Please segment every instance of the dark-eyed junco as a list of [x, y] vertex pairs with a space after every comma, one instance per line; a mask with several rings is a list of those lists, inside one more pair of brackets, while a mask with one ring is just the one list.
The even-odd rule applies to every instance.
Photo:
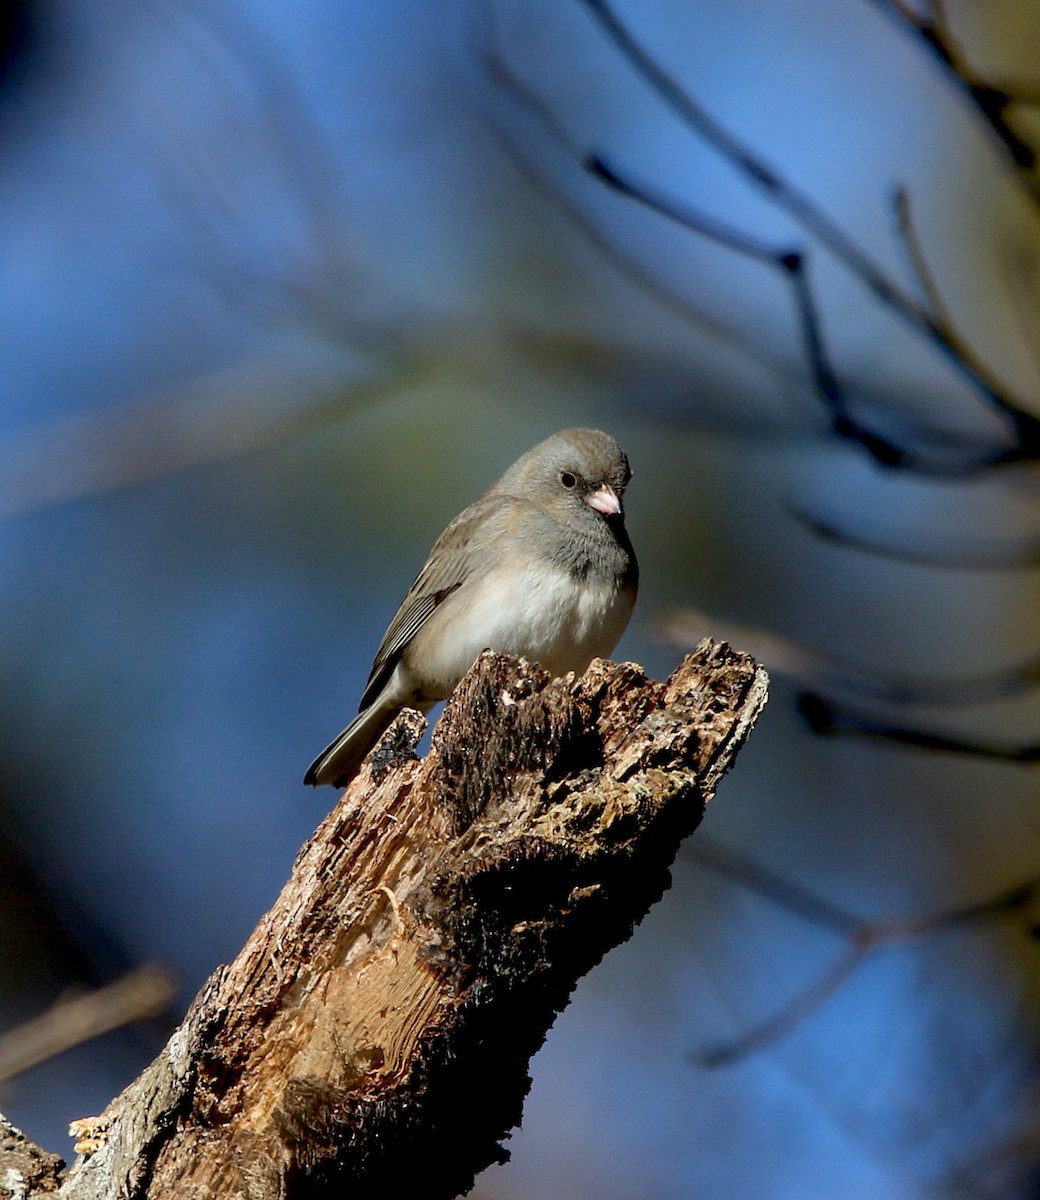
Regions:
[[355, 719], [306, 771], [305, 784], [344, 786], [356, 773], [364, 757], [404, 706], [425, 711], [447, 696], [485, 648], [535, 660], [555, 676], [584, 670], [594, 657], [609, 655], [627, 625], [636, 597], [639, 568], [623, 522], [622, 496], [632, 474], [625, 453], [612, 437], [594, 429], [573, 429], [556, 434], [522, 456], [487, 492], [452, 521], [437, 542], [383, 637]]

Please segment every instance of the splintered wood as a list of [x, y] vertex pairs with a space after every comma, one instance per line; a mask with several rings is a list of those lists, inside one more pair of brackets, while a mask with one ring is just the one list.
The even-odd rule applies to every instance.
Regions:
[[125, 1197], [178, 1200], [417, 1196], [450, 1198], [469, 1187], [477, 1170], [506, 1157], [500, 1142], [520, 1120], [529, 1060], [581, 975], [624, 938], [669, 885], [668, 870], [682, 838], [692, 832], [765, 701], [767, 677], [750, 659], [722, 644], [703, 642], [664, 683], [648, 680], [638, 666], [596, 660], [582, 678], [554, 680], [531, 664], [486, 652], [454, 692], [424, 761], [413, 754], [424, 720], [406, 710], [296, 860], [289, 883], [234, 962], [213, 974], [161, 1056], [107, 1109], [108, 1142], [73, 1168], [60, 1191], [67, 1200]]

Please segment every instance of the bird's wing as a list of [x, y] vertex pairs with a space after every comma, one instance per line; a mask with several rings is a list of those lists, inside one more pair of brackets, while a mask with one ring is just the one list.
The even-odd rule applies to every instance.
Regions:
[[359, 712], [374, 702], [394, 670], [406, 646], [441, 604], [466, 581], [485, 548], [490, 549], [502, 528], [503, 520], [509, 503], [506, 497], [486, 494], [455, 518], [439, 538], [388, 627], [376, 654], [368, 681], [359, 706]]

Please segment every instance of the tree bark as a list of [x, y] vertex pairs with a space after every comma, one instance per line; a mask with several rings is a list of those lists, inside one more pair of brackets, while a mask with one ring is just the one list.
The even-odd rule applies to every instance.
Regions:
[[434, 733], [431, 752], [420, 762], [413, 752], [425, 722], [417, 713], [403, 712], [298, 858], [287, 886], [234, 962], [211, 976], [159, 1058], [98, 1118], [99, 1150], [79, 1160], [60, 1186], [60, 1200], [307, 1200], [412, 1195], [449, 1200], [470, 1187], [477, 1171], [507, 1157], [500, 1140], [520, 1121], [528, 1064], [579, 978], [629, 933], [669, 885], [669, 866], [753, 725], [766, 697], [766, 673], [723, 643], [702, 642], [665, 683], [650, 681], [636, 665], [595, 661], [583, 677], [552, 681], [538, 666], [486, 652], [458, 687]]
[[59, 1156], [46, 1153], [30, 1141], [0, 1113], [0, 1200], [25, 1200], [39, 1196], [54, 1196], [59, 1187], [64, 1163]]

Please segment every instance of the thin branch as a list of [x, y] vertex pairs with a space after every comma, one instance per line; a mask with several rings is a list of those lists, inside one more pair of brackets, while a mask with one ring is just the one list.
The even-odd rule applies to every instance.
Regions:
[[620, 173], [600, 155], [592, 155], [585, 162], [590, 173], [621, 194], [633, 199], [684, 228], [745, 256], [780, 271], [790, 286], [805, 355], [816, 392], [831, 415], [832, 429], [838, 436], [859, 443], [882, 465], [926, 469], [910, 453], [859, 425], [851, 416], [844, 393], [830, 359], [822, 327], [822, 320], [807, 273], [807, 252], [777, 246], [748, 234], [652, 187]]
[[883, 704], [951, 707], [982, 704], [1032, 691], [1040, 685], [1040, 656], [1034, 655], [1006, 669], [945, 679], [903, 674], [829, 655], [773, 632], [684, 608], [668, 613], [662, 623], [662, 633], [669, 643], [683, 649], [695, 644], [709, 629], [727, 641], [744, 647], [772, 673], [782, 675], [818, 692], [850, 692]]
[[1040, 899], [1040, 876], [1032, 876], [1005, 889], [986, 900], [935, 912], [869, 921], [856, 918], [754, 860], [720, 844], [701, 838], [696, 846], [684, 851], [684, 855], [719, 873], [846, 943], [832, 963], [786, 1004], [734, 1038], [710, 1042], [686, 1053], [687, 1062], [708, 1068], [729, 1065], [779, 1041], [815, 1014], [868, 957], [882, 950], [982, 924], [1013, 919], [1019, 921], [1030, 938], [1037, 937], [1035, 910]]
[[343, 376], [330, 367], [321, 372], [312, 366], [295, 369], [289, 364], [268, 362], [214, 373], [142, 402], [122, 404], [83, 413], [69, 414], [8, 434], [0, 448], [0, 521], [99, 496], [105, 496], [195, 468], [242, 457], [333, 421], [382, 397], [390, 387], [400, 384], [403, 373], [355, 384], [345, 401]]
[[[653, 274], [638, 256], [630, 253], [600, 229], [590, 217], [587, 206], [575, 201], [547, 177], [523, 150], [515, 132], [515, 121], [504, 122], [491, 116], [489, 122], [490, 128], [516, 168], [540, 190], [550, 196], [563, 213], [600, 253], [604, 255], [625, 277], [664, 308], [686, 322], [694, 322], [716, 341], [730, 345], [780, 382], [783, 373], [775, 359], [765, 353], [759, 344], [718, 319], [708, 310], [693, 305], [688, 297]], [[498, 94], [508, 97], [518, 109], [534, 122], [561, 148], [569, 165], [583, 154], [557, 115], [540, 95], [518, 76], [502, 53], [493, 32], [485, 30], [483, 40], [477, 39], [477, 54]], [[479, 10], [486, 19], [493, 17], [493, 6]]]
[[816, 537], [824, 541], [892, 560], [930, 566], [968, 570], [1019, 570], [1040, 566], [1040, 534], [1025, 535], [1020, 538], [958, 536], [945, 539], [929, 533], [925, 538], [907, 531], [885, 531], [871, 518], [868, 528], [862, 531], [850, 529], [847, 520], [832, 519], [813, 513], [793, 503], [785, 505], [789, 514]]
[[835, 735], [887, 741], [895, 744], [944, 753], [951, 753], [1024, 765], [1033, 765], [1040, 761], [1040, 743], [1017, 745], [994, 743], [955, 737], [910, 727], [879, 719], [868, 713], [807, 691], [800, 696], [798, 704], [799, 711], [813, 732], [823, 735]]
[[1021, 107], [1040, 107], [1040, 85], [1033, 82], [1013, 81], [1007, 81], [995, 85], [1001, 91], [1008, 96], [1011, 103]]
[[822, 1006], [859, 967], [869, 952], [869, 947], [853, 944], [805, 989], [788, 1003], [760, 1023], [744, 1031], [736, 1038], [705, 1042], [695, 1049], [687, 1051], [684, 1057], [691, 1065], [708, 1068], [716, 1068], [729, 1065], [777, 1043], [815, 1014]]
[[78, 1045], [133, 1022], [159, 1016], [167, 1012], [173, 996], [173, 978], [167, 971], [153, 966], [146, 966], [129, 973], [113, 983], [80, 996], [60, 1000], [45, 1012], [0, 1036], [0, 1083], [4, 1083], [22, 1073]]
[[952, 328], [953, 323], [927, 261], [917, 230], [913, 215], [909, 192], [901, 185], [894, 190], [892, 200], [898, 242], [906, 255], [912, 274], [918, 285], [934, 319]]
[[920, 471], [962, 475], [974, 470], [1040, 457], [1040, 418], [1022, 409], [956, 330], [935, 316], [888, 277], [879, 265], [807, 194], [790, 182], [710, 113], [640, 45], [605, 0], [582, 0], [609, 38], [649, 86], [686, 125], [742, 172], [754, 186], [836, 256], [884, 306], [931, 343], [991, 408], [1008, 422], [1014, 444], [973, 458], [952, 469], [924, 463], [913, 453], [892, 451], [887, 440], [879, 439], [880, 462]]
[[[293, 73], [290, 58], [266, 34], [264, 28], [226, 0], [187, 0], [172, 6], [162, 0], [149, 0], [156, 17], [175, 23], [181, 45], [190, 45], [199, 60], [199, 80], [224, 87], [220, 99], [225, 121], [235, 114], [234, 80], [227, 66], [237, 67], [247, 93], [245, 120], [236, 146], [240, 166], [248, 163], [249, 150], [275, 169], [286, 194], [300, 202], [310, 243], [309, 261], [297, 254], [293, 265], [311, 269], [309, 275], [251, 270], [241, 259], [228, 269], [229, 241], [240, 235], [241, 176], [234, 175], [234, 194], [228, 194], [226, 165], [194, 126], [159, 161], [172, 205], [189, 218], [200, 235], [197, 246], [202, 254], [207, 244], [220, 252], [210, 280], [232, 294], [238, 303], [255, 306], [263, 302], [269, 317], [273, 299], [280, 307], [304, 303], [309, 317], [337, 339], [343, 315], [327, 303], [328, 279], [345, 268], [351, 272], [354, 294], [365, 292], [368, 282], [344, 256], [349, 246], [344, 233], [342, 179], [328, 137]], [[193, 166], [196, 186], [192, 193], [187, 185]], [[170, 159], [177, 164], [176, 172], [168, 169]]]
[[[968, 100], [1005, 154], [1023, 191], [1040, 208], [1040, 181], [1035, 172], [1038, 158], [1036, 147], [1013, 129], [1007, 118], [1008, 109], [1015, 103], [1028, 103], [1032, 101], [982, 79], [973, 71], [953, 36], [943, 7], [933, 0], [929, 17], [922, 17], [904, 0], [867, 0], [918, 41], [936, 61], [949, 81]], [[1024, 89], [1021, 96], [1029, 97]]]
[[749, 888], [807, 922], [841, 937], [850, 937], [863, 925], [859, 918], [811, 892], [801, 884], [788, 879], [741, 853], [713, 839], [701, 835], [696, 843], [683, 848], [683, 857], [708, 867], [714, 871]]

